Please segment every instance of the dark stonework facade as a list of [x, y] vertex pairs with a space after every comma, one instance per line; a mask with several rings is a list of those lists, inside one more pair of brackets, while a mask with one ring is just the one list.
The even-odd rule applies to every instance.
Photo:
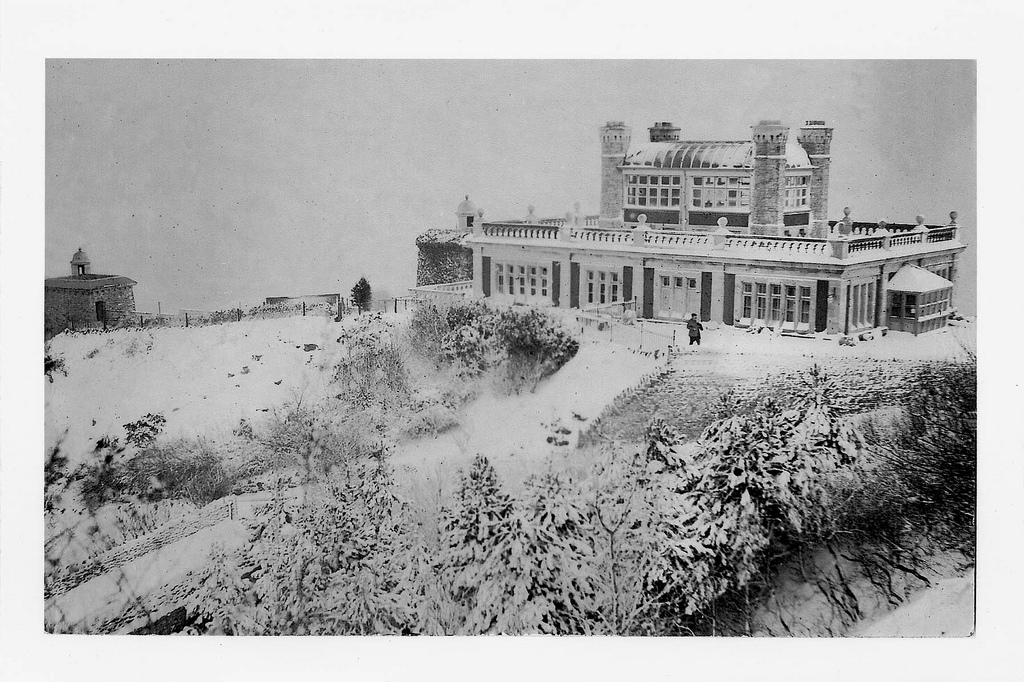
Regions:
[[464, 230], [450, 229], [434, 229], [421, 234], [416, 240], [418, 251], [416, 285], [421, 286], [471, 280], [473, 273], [472, 250], [463, 244], [467, 234]]
[[87, 256], [80, 248], [71, 261], [73, 275], [46, 279], [44, 285], [44, 316], [45, 334], [47, 338], [67, 329], [101, 328], [105, 326], [115, 326], [136, 311], [133, 288], [136, 282], [126, 277], [91, 273]]

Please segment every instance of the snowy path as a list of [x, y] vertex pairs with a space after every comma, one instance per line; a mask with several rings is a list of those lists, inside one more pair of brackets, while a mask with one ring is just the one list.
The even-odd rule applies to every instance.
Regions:
[[[399, 481], [428, 489], [456, 478], [455, 471], [468, 465], [476, 454], [486, 455], [504, 479], [517, 484], [539, 470], [550, 453], [574, 450], [579, 428], [587, 423], [574, 417], [574, 413], [588, 421], [594, 417], [622, 391], [635, 385], [646, 374], [654, 370], [664, 361], [633, 353], [621, 347], [605, 343], [583, 343], [576, 357], [538, 387], [535, 393], [505, 396], [489, 392], [482, 395], [465, 408], [461, 426], [435, 437], [425, 437], [399, 446], [392, 458]], [[547, 442], [559, 424], [572, 430], [566, 446], [555, 446]]]

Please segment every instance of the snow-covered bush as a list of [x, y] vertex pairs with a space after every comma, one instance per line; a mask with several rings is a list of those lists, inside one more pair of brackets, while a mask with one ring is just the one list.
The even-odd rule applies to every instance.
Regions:
[[[230, 555], [217, 550], [207, 568], [194, 579], [199, 588], [188, 606], [201, 632], [239, 634], [420, 634], [424, 611], [414, 600], [427, 582], [420, 577], [422, 551], [401, 502], [393, 495], [387, 470], [378, 463], [361, 461], [314, 488], [296, 514], [287, 514], [282, 505], [243, 555]], [[238, 568], [243, 558], [253, 568], [245, 574]]]
[[59, 373], [66, 377], [67, 373], [65, 366], [65, 362], [63, 356], [53, 356], [50, 352], [48, 345], [44, 354], [44, 374], [51, 384], [53, 381], [53, 374]]
[[117, 439], [104, 436], [97, 441], [90, 461], [80, 466], [73, 476], [81, 481], [79, 489], [82, 502], [90, 512], [117, 498], [125, 492], [124, 483], [120, 477], [120, 464], [119, 460], [125, 449]]
[[153, 443], [166, 422], [166, 418], [161, 414], [149, 413], [137, 421], [124, 424], [126, 435], [125, 442], [138, 448], [143, 448], [147, 447]]
[[229, 494], [238, 476], [237, 472], [228, 467], [211, 447], [202, 441], [180, 439], [172, 443], [150, 447], [118, 467], [118, 480], [123, 491], [149, 501], [180, 498], [190, 501], [198, 507]]
[[[549, 634], [576, 634], [596, 631], [598, 584], [588, 507], [579, 486], [560, 475], [551, 472], [527, 482], [524, 498], [516, 501], [511, 511], [492, 526], [490, 551], [468, 563], [459, 577], [458, 585], [477, 585], [464, 627], [467, 634], [496, 632], [506, 634], [542, 633]], [[501, 499], [484, 497], [479, 501], [502, 513], [505, 508]]]
[[[866, 541], [884, 538], [896, 542], [909, 533], [928, 538], [939, 545], [957, 549], [969, 556], [973, 556], [975, 532], [977, 451], [977, 367], [975, 357], [962, 362], [933, 363], [920, 366], [907, 378], [913, 398], [902, 405], [896, 413], [873, 417], [864, 425], [874, 462], [857, 479], [835, 481], [841, 503], [830, 507], [832, 533], [853, 535]], [[883, 429], [877, 422], [883, 419], [887, 422]]]
[[424, 357], [437, 365], [442, 362], [441, 351], [441, 342], [445, 335], [451, 331], [442, 311], [433, 303], [421, 302], [414, 310], [411, 316], [409, 330], [409, 337], [413, 348]]
[[464, 325], [456, 328], [444, 335], [441, 341], [440, 350], [441, 357], [446, 361], [461, 368], [467, 376], [475, 376], [481, 374], [489, 365], [489, 356], [492, 351], [493, 345], [481, 330], [469, 325]]
[[557, 371], [579, 351], [579, 341], [558, 327], [554, 319], [540, 310], [508, 308], [497, 314], [494, 323], [494, 333], [498, 346], [507, 355], [506, 366], [506, 386], [509, 391], [518, 393], [527, 386], [532, 391], [542, 379]]

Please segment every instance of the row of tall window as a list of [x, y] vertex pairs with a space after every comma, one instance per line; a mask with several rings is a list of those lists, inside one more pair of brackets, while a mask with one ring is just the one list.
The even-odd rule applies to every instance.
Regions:
[[900, 319], [923, 319], [949, 310], [951, 288], [937, 291], [921, 294], [898, 292], [892, 292], [890, 302], [889, 317]]
[[876, 302], [876, 282], [869, 282], [854, 285], [850, 287], [850, 300], [849, 304], [850, 314], [850, 325], [854, 330], [875, 325]]
[[588, 304], [601, 304], [619, 302], [621, 297], [620, 290], [620, 272], [616, 270], [588, 270], [586, 272], [586, 299]]
[[692, 178], [690, 194], [690, 207], [695, 208], [736, 208], [749, 206], [750, 198], [750, 176], [698, 176]]
[[[689, 208], [694, 209], [742, 209], [750, 206], [751, 176], [700, 175], [691, 177], [689, 184]], [[680, 207], [684, 179], [679, 175], [648, 175], [626, 174], [626, 205], [631, 206], [647, 206]], [[808, 206], [809, 176], [786, 176], [785, 185], [785, 208], [799, 208]]]
[[534, 297], [547, 298], [549, 294], [549, 268], [545, 266], [502, 263], [495, 264], [497, 291], [517, 298], [528, 297]]
[[808, 204], [808, 198], [809, 176], [787, 176], [785, 183], [785, 208], [795, 208], [806, 207]]
[[682, 176], [632, 175], [627, 175], [626, 203], [632, 206], [659, 206], [668, 207], [680, 205]]
[[781, 322], [789, 324], [809, 324], [811, 312], [811, 287], [760, 282], [742, 282], [742, 318], [765, 323], [771, 325]]

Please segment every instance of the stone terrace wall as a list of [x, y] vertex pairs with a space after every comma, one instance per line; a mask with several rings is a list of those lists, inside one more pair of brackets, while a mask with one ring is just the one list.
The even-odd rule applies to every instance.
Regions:
[[416, 240], [418, 251], [416, 287], [434, 284], [442, 284], [473, 279], [473, 269], [472, 250], [462, 245], [467, 233], [460, 230], [440, 230], [434, 229], [421, 234]]

